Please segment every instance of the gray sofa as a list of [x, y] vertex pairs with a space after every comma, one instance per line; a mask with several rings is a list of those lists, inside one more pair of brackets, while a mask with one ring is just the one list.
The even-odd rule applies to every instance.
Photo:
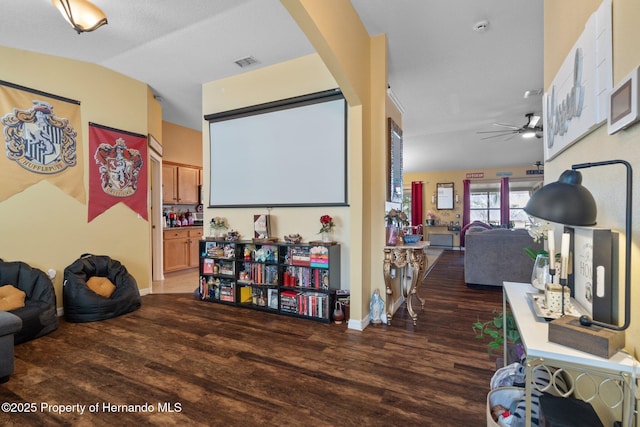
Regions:
[[14, 370], [14, 334], [21, 330], [22, 324], [21, 318], [9, 312], [4, 311], [0, 311], [0, 383], [3, 383], [7, 381]]
[[524, 252], [524, 248], [530, 247], [537, 251], [543, 249], [543, 244], [535, 242], [525, 229], [493, 229], [489, 230], [478, 228], [468, 229], [465, 238], [465, 252], [464, 265], [465, 281], [468, 286], [480, 285], [485, 286], [502, 286], [503, 281], [530, 282], [534, 261]]

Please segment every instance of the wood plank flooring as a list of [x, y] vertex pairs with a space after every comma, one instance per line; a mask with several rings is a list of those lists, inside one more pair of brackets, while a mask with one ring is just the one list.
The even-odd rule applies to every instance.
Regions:
[[[495, 365], [495, 356], [488, 356], [485, 342], [475, 339], [470, 325], [476, 320], [492, 318], [492, 309], [501, 309], [501, 291], [467, 289], [463, 279], [463, 251], [444, 251], [418, 292], [427, 302], [415, 328], [404, 306], [399, 309], [390, 326], [370, 326], [363, 332], [348, 330], [345, 325], [327, 324], [194, 300], [190, 294], [146, 295], [140, 311], [102, 322], [75, 324], [61, 320], [59, 329], [49, 335], [16, 347], [16, 372], [7, 383], [0, 385], [0, 401], [13, 403], [23, 413], [0, 412], [0, 425], [21, 426], [61, 425], [88, 426], [133, 425], [292, 426], [485, 426], [485, 397]], [[42, 405], [85, 405], [84, 414], [76, 412], [56, 412]], [[26, 413], [23, 403], [35, 403], [34, 413]]]

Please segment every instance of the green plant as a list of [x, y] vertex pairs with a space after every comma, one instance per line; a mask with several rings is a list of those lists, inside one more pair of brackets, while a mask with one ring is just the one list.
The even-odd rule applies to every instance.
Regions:
[[495, 350], [498, 350], [503, 347], [505, 336], [508, 343], [521, 344], [520, 335], [515, 320], [511, 312], [506, 312], [506, 333], [503, 333], [504, 323], [504, 315], [502, 311], [498, 310], [493, 310], [494, 318], [486, 322], [482, 322], [478, 319], [472, 326], [477, 339], [489, 339], [488, 348], [489, 353]]
[[385, 219], [388, 225], [395, 225], [399, 227], [409, 224], [408, 217], [403, 211], [399, 211], [395, 209], [391, 209], [385, 216]]
[[536, 250], [532, 248], [528, 247], [526, 247], [525, 249], [524, 247], [524, 252], [533, 260], [535, 261], [537, 257], [538, 254], [543, 254], [548, 255], [548, 252], [544, 250]]

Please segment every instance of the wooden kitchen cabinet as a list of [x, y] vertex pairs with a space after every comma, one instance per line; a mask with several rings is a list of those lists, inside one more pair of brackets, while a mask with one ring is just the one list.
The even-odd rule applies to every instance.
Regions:
[[182, 270], [190, 268], [197, 267], [199, 263], [199, 241], [203, 234], [203, 230], [199, 228], [186, 228], [184, 229], [176, 228], [164, 230], [163, 237], [163, 241], [164, 273]]
[[200, 176], [201, 170], [200, 168], [163, 162], [162, 171], [163, 171], [162, 184], [163, 204], [198, 204], [198, 187], [200, 183]]

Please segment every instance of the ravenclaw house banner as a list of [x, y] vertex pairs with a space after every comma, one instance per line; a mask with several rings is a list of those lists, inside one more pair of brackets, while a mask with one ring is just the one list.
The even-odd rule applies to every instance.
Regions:
[[148, 220], [147, 207], [147, 167], [145, 163], [147, 156], [147, 140], [145, 136], [115, 129], [89, 122], [89, 198], [88, 221], [91, 221], [117, 203], [122, 202], [143, 218]]
[[0, 80], [0, 125], [2, 129], [4, 150], [0, 157], [0, 201], [4, 201], [12, 196], [45, 179], [82, 203], [85, 203], [84, 175], [82, 164], [82, 146], [80, 102], [17, 85]]

